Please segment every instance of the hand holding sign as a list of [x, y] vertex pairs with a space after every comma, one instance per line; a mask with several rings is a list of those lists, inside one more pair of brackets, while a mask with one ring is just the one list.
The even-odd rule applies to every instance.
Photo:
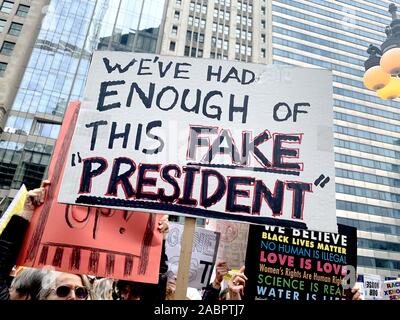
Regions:
[[41, 183], [41, 187], [36, 189], [30, 190], [27, 194], [26, 198], [22, 212], [17, 214], [23, 217], [27, 220], [30, 221], [31, 218], [35, 208], [39, 206], [44, 203], [46, 196], [46, 192], [47, 188], [50, 184], [50, 180], [45, 180]]
[[163, 215], [159, 222], [159, 224], [158, 228], [159, 232], [165, 235], [167, 234], [169, 230], [169, 226], [168, 215]]
[[245, 266], [242, 266], [238, 273], [235, 273], [231, 279], [228, 283], [229, 296], [231, 300], [241, 300], [241, 298], [244, 293], [244, 289], [246, 282], [249, 279], [245, 276], [244, 272], [245, 270]]
[[216, 274], [215, 278], [213, 282], [213, 287], [218, 289], [220, 287], [225, 275], [228, 274], [229, 269], [227, 263], [223, 261], [220, 261], [216, 266]]

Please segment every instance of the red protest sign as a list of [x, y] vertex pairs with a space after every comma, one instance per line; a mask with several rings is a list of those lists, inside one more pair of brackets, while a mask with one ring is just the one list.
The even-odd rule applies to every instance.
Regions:
[[[35, 211], [20, 254], [18, 264], [33, 267], [53, 266], [56, 270], [73, 273], [86, 274], [150, 283], [158, 283], [159, 267], [162, 243], [162, 236], [157, 230], [158, 222], [161, 216], [146, 213], [90, 207], [65, 205], [57, 202], [57, 198], [66, 161], [66, 157], [77, 119], [80, 103], [70, 103], [66, 113], [60, 133], [49, 168], [49, 179], [51, 183], [47, 191], [45, 203]], [[70, 162], [81, 162], [79, 155]]]

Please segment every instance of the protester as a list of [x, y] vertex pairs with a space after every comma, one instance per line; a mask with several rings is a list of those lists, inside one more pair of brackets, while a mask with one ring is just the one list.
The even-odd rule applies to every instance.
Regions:
[[[44, 203], [46, 196], [46, 188], [51, 182], [47, 180], [42, 182], [41, 187], [28, 192], [23, 210], [12, 217], [0, 237], [0, 300], [17, 299], [50, 299], [54, 300], [59, 299], [71, 300], [76, 299], [93, 299], [95, 296], [90, 282], [87, 276], [64, 273], [48, 270], [43, 271], [34, 269], [28, 270], [15, 278], [11, 286], [9, 284], [9, 275], [16, 262], [27, 229], [33, 213], [34, 209]], [[169, 231], [168, 215], [164, 215], [159, 222], [158, 230], [165, 235]], [[160, 273], [165, 273], [168, 268], [166, 262], [167, 258], [165, 254], [165, 243], [164, 246], [163, 256], [160, 268]], [[165, 293], [165, 286], [163, 290]]]
[[221, 291], [221, 285], [224, 279], [224, 276], [228, 274], [229, 270], [227, 263], [225, 261], [221, 261], [216, 264], [216, 275], [212, 283], [208, 285], [205, 289], [203, 293], [202, 300], [207, 301], [215, 301], [219, 300], [219, 296]]
[[42, 182], [41, 187], [28, 192], [22, 211], [12, 216], [9, 222], [0, 237], [0, 300], [19, 299], [59, 299], [63, 300], [80, 299], [86, 299], [92, 295], [90, 288], [90, 283], [86, 277], [67, 273], [62, 273], [49, 270], [27, 270], [16, 276], [10, 287], [8, 285], [7, 278], [15, 264], [24, 239], [25, 233], [29, 225], [34, 209], [44, 203], [46, 195], [46, 187], [51, 183], [47, 180]]
[[23, 270], [16, 274], [13, 280], [9, 289], [9, 300], [37, 300], [41, 287], [42, 279], [45, 273], [43, 270], [32, 268], [24, 268]]
[[24, 291], [22, 295], [15, 291], [15, 287], [11, 286], [11, 297], [10, 292], [8, 277], [12, 270], [15, 264], [23, 242], [24, 236], [30, 222], [34, 208], [40, 205], [44, 202], [46, 192], [45, 187], [51, 183], [47, 180], [42, 183], [41, 188], [35, 189], [28, 192], [24, 206], [22, 211], [12, 216], [6, 227], [0, 236], [0, 300], [18, 299], [21, 298], [31, 299], [36, 297], [37, 293], [37, 289], [36, 285], [39, 280], [35, 278], [33, 283], [31, 288], [28, 281], [24, 281]]
[[[0, 237], [0, 300], [28, 300], [32, 299], [63, 300], [76, 300], [97, 299], [87, 276], [60, 272], [27, 268], [18, 273], [9, 286], [9, 275], [15, 263], [23, 242], [24, 236], [32, 216], [33, 210], [44, 202], [46, 194], [46, 187], [51, 183], [44, 180], [40, 188], [29, 191], [22, 212], [18, 213], [12, 217]], [[165, 241], [164, 239], [160, 269], [160, 282], [155, 285], [123, 281], [118, 281], [117, 286], [120, 299], [124, 300], [137, 299], [156, 301], [173, 298], [176, 287], [176, 277], [168, 277], [167, 271], [168, 267], [166, 262], [168, 258], [165, 253]], [[216, 265], [216, 276], [214, 280], [205, 290], [202, 299], [206, 301], [216, 301], [225, 297], [220, 297], [222, 281], [230, 270], [226, 262], [222, 261]], [[244, 274], [243, 266], [238, 273], [234, 273], [228, 282], [225, 300], [238, 300], [242, 299], [247, 278]], [[168, 216], [164, 215], [159, 223], [158, 230], [165, 236], [169, 229]], [[97, 288], [99, 298], [110, 299], [110, 285], [101, 289]], [[361, 300], [359, 288], [352, 288], [351, 293], [351, 300]]]
[[117, 294], [119, 299], [122, 300], [143, 300], [144, 291], [142, 283], [130, 281], [120, 280], [118, 280], [116, 286]]
[[97, 299], [100, 300], [113, 300], [114, 298], [114, 281], [113, 279], [105, 278], [101, 278], [99, 279], [95, 279], [94, 283], [93, 290]]
[[80, 275], [68, 273], [60, 272], [52, 270], [48, 270], [48, 272], [43, 276], [42, 282], [41, 289], [39, 293], [39, 300], [78, 300], [97, 299], [93, 292], [91, 286], [89, 279], [84, 275]]

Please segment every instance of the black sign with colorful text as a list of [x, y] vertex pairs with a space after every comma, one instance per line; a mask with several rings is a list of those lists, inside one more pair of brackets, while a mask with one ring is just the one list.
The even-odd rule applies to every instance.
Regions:
[[249, 235], [246, 259], [246, 274], [249, 278], [246, 288], [245, 296], [249, 300], [332, 300], [345, 299], [346, 291], [342, 284], [343, 279], [348, 285], [355, 280], [357, 253], [357, 239], [356, 228], [338, 225], [339, 233], [331, 233], [273, 226], [267, 226], [251, 225]]

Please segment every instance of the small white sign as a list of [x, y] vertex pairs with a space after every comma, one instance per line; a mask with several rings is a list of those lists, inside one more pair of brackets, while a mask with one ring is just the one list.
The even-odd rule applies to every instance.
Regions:
[[[193, 242], [190, 270], [189, 271], [189, 287], [200, 289], [204, 289], [210, 281], [216, 260], [218, 246], [220, 237], [219, 233], [210, 231], [203, 228], [196, 227]], [[178, 270], [181, 247], [181, 243], [183, 231], [183, 225], [175, 223], [170, 223], [170, 227], [166, 243], [166, 254], [168, 258], [168, 269], [177, 274]]]
[[364, 292], [365, 300], [381, 300], [382, 298], [382, 288], [383, 280], [381, 276], [372, 274], [364, 274]]
[[383, 285], [383, 299], [386, 300], [400, 300], [400, 279], [395, 280], [385, 281]]

